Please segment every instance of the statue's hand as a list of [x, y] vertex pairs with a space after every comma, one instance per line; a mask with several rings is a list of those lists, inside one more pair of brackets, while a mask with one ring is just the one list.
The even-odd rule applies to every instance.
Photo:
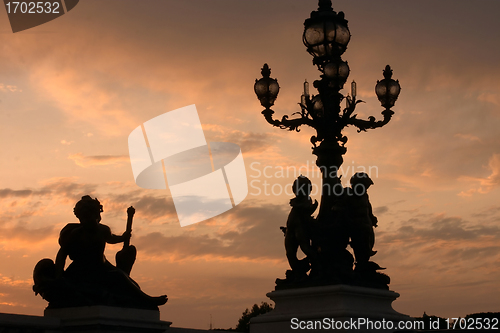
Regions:
[[280, 229], [284, 234], [286, 237], [286, 232], [287, 228], [282, 226], [281, 225]]
[[131, 206], [127, 209], [127, 214], [129, 217], [133, 217], [135, 213], [135, 208]]
[[121, 238], [122, 237], [125, 239], [130, 239], [131, 237], [131, 231], [126, 231], [122, 234]]

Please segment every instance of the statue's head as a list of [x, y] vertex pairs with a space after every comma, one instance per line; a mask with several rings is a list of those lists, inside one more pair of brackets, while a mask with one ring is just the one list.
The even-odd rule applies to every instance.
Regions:
[[300, 175], [294, 182], [292, 186], [292, 190], [294, 194], [298, 197], [309, 197], [310, 194], [312, 190], [312, 184], [310, 180], [307, 177]]
[[101, 218], [99, 213], [103, 212], [103, 207], [100, 203], [97, 198], [93, 199], [88, 195], [84, 195], [81, 200], [77, 202], [74, 208], [74, 213], [77, 218], [81, 221], [89, 221], [89, 220], [93, 221], [97, 220], [99, 222]]
[[366, 192], [366, 191], [370, 186], [374, 184], [370, 177], [364, 172], [358, 172], [353, 175], [350, 180], [351, 187], [355, 190], [362, 187], [363, 191], [359, 190], [356, 192]]

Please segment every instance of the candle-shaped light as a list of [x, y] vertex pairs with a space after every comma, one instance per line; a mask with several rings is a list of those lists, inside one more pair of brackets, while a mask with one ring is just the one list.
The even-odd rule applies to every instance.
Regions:
[[304, 94], [302, 94], [301, 97], [301, 104], [302, 106], [306, 106], [306, 98]]
[[308, 84], [307, 80], [305, 80], [304, 85], [304, 95], [307, 99], [309, 96], [309, 82]]
[[351, 84], [351, 93], [353, 101], [355, 101], [357, 91], [356, 93], [356, 82], [353, 80]]

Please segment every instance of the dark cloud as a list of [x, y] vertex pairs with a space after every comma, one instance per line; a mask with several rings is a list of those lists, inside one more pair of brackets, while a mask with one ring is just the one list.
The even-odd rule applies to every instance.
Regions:
[[13, 190], [9, 188], [0, 189], [0, 198], [14, 198], [19, 197], [26, 198], [32, 196], [61, 196], [71, 198], [77, 197], [81, 194], [82, 195], [92, 193], [96, 190], [97, 186], [93, 184], [84, 184], [76, 182], [70, 178], [55, 178], [47, 180], [41, 188], [33, 189]]
[[479, 244], [475, 247], [455, 248], [451, 249], [446, 252], [444, 257], [446, 262], [449, 262], [451, 265], [459, 260], [474, 260], [478, 258], [490, 258], [494, 257], [500, 253], [500, 246], [482, 246]]
[[128, 155], [105, 155], [85, 156], [81, 153], [77, 153], [69, 156], [68, 158], [73, 161], [78, 165], [82, 167], [85, 167], [97, 165], [108, 165], [126, 162], [130, 161]]
[[189, 231], [177, 236], [170, 236], [155, 232], [135, 239], [135, 243], [141, 250], [153, 255], [169, 254], [174, 255], [179, 259], [190, 257], [197, 257], [211, 255], [229, 258], [245, 258], [254, 259], [258, 258], [279, 259], [284, 257], [283, 240], [283, 235], [279, 227], [286, 225], [287, 210], [285, 206], [267, 205], [259, 207], [250, 207], [243, 204], [227, 213], [236, 230], [227, 231], [213, 235], [197, 235], [193, 232]]
[[229, 142], [234, 143], [240, 146], [243, 153], [248, 153], [259, 152], [271, 146], [275, 141], [275, 134], [271, 133], [260, 133], [241, 131], [232, 129], [224, 128], [218, 125], [211, 125], [207, 124], [204, 128], [210, 141], [217, 142]]
[[106, 201], [104, 207], [105, 211], [111, 212], [111, 216], [122, 214], [129, 206], [133, 206], [136, 210], [136, 217], [139, 217], [148, 223], [158, 219], [163, 219], [169, 221], [178, 221], [173, 201], [171, 197], [163, 194], [160, 196], [153, 196], [149, 190], [138, 189], [119, 194], [108, 193], [103, 195]]
[[477, 212], [471, 214], [472, 217], [475, 218], [479, 219], [483, 221], [496, 222], [500, 221], [500, 206], [492, 206]]
[[496, 207], [491, 207], [487, 209], [480, 212], [472, 213], [471, 216], [477, 218], [488, 218], [497, 215], [500, 211], [500, 206], [494, 206]]
[[70, 178], [56, 178], [47, 180], [41, 188], [33, 189], [13, 190], [9, 188], [0, 189], [0, 198], [14, 198], [18, 197], [25, 198], [32, 196], [61, 196], [73, 199], [78, 196], [95, 192], [97, 186], [93, 184], [84, 184], [76, 182]]
[[[30, 217], [35, 215], [39, 212], [44, 200], [49, 200], [53, 202], [57, 202], [68, 206], [68, 211], [72, 210], [74, 204], [84, 195], [89, 195], [100, 198], [98, 199], [103, 203], [105, 212], [110, 214], [107, 216], [121, 216], [126, 210], [131, 205], [135, 207], [140, 217], [146, 221], [153, 221], [157, 219], [164, 219], [177, 222], [177, 218], [174, 205], [170, 196], [165, 195], [163, 191], [161, 196], [152, 195], [150, 190], [139, 189], [135, 188], [119, 194], [111, 193], [105, 187], [94, 184], [86, 184], [78, 182], [70, 178], [57, 178], [46, 181], [41, 187], [19, 190], [7, 188], [0, 189], [0, 198], [7, 199], [12, 199], [7, 203], [5, 200], [4, 204], [8, 204], [10, 209], [5, 211], [1, 215], [2, 221], [8, 221]], [[15, 212], [11, 209], [18, 209], [22, 208], [22, 212]], [[26, 199], [21, 203], [18, 199]]]
[[395, 233], [388, 233], [383, 235], [384, 241], [389, 242], [398, 240], [401, 241], [413, 241], [424, 240], [428, 242], [439, 240], [447, 241], [476, 240], [483, 236], [490, 236], [500, 239], [500, 227], [497, 226], [475, 225], [468, 223], [459, 217], [447, 217], [440, 215], [427, 220], [417, 218], [413, 218], [403, 223]]
[[49, 180], [40, 190], [36, 190], [34, 194], [41, 195], [53, 195], [62, 196], [72, 200], [75, 198], [81, 199], [79, 197], [87, 194], [91, 194], [95, 192], [97, 188], [97, 184], [89, 184], [79, 183], [70, 178], [58, 178]]
[[33, 192], [32, 190], [13, 190], [9, 188], [4, 188], [6, 189], [0, 189], [0, 198], [17, 197], [26, 197], [30, 196]]
[[228, 142], [233, 142], [237, 144], [241, 147], [243, 153], [258, 152], [263, 150], [270, 146], [274, 143], [273, 136], [267, 133], [242, 132], [243, 133], [235, 133], [228, 136]]
[[375, 247], [379, 252], [374, 260], [391, 261], [401, 267], [405, 266], [409, 269], [417, 266], [424, 270], [429, 269], [435, 272], [446, 272], [446, 274], [456, 274], [464, 270], [466, 261], [468, 269], [474, 266], [481, 267], [486, 267], [498, 260], [500, 253], [500, 229], [497, 225], [475, 224], [460, 217], [449, 217], [442, 214], [433, 216], [421, 215], [401, 223], [400, 227], [394, 231], [376, 232], [376, 242]]
[[381, 215], [387, 213], [389, 210], [390, 209], [386, 206], [378, 206], [380, 207], [375, 207], [373, 210], [374, 215]]

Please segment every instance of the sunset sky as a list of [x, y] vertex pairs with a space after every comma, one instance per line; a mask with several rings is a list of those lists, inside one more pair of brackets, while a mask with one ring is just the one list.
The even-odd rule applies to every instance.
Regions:
[[[244, 309], [267, 299], [265, 294], [274, 289], [274, 281], [288, 270], [280, 227], [286, 224], [290, 196], [279, 192], [301, 173], [308, 175], [316, 186], [321, 185], [309, 139], [316, 132], [306, 127], [298, 133], [273, 128], [264, 119], [252, 86], [266, 62], [282, 88], [273, 109], [279, 117], [297, 112], [304, 79], [312, 82], [320, 76], [302, 42], [303, 22], [317, 6], [316, 0], [205, 0], [175, 1], [83, 0], [66, 15], [38, 27], [13, 34], [4, 7], [0, 11], [0, 312], [41, 315], [47, 303], [32, 292], [32, 269], [39, 259], [56, 257], [59, 231], [67, 223], [76, 221], [73, 206], [86, 193], [98, 198], [104, 205], [103, 221], [118, 235], [125, 230], [126, 208], [132, 204], [137, 211], [134, 221], [132, 243], [138, 247], [138, 258], [131, 275], [149, 295], [168, 294], [169, 302], [161, 308], [161, 319], [172, 321], [174, 326], [208, 329], [211, 315], [214, 327], [233, 328]], [[402, 294], [393, 305], [397, 311], [417, 317], [424, 313], [453, 318], [475, 312], [500, 311], [500, 25], [498, 0], [399, 1], [395, 0], [333, 0], [334, 11], [345, 11], [352, 37], [344, 57], [352, 71], [347, 82], [357, 81], [358, 98], [365, 101], [356, 108], [359, 118], [381, 117], [382, 108], [373, 91], [377, 80], [383, 79], [382, 70], [389, 63], [402, 88], [392, 121], [383, 128], [361, 133], [350, 127], [344, 132], [349, 139], [342, 172], [344, 185], [353, 173], [370, 167], [374, 185], [368, 192], [378, 220], [374, 258], [391, 278], [390, 289]], [[239, 206], [210, 220], [181, 228], [168, 190], [144, 190], [135, 184], [128, 155], [127, 137], [134, 128], [157, 115], [195, 103], [207, 141], [233, 142], [241, 146], [248, 176], [249, 194]], [[107, 246], [107, 256], [112, 262], [121, 245]]]

